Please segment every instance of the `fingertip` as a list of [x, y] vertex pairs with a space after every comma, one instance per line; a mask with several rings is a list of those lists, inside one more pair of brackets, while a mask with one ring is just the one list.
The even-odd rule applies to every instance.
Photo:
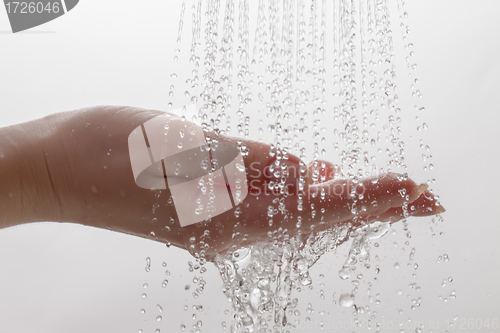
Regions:
[[401, 206], [405, 202], [412, 203], [420, 197], [423, 193], [427, 191], [429, 185], [424, 183], [418, 185], [411, 179], [406, 175], [394, 173], [388, 173], [389, 183], [391, 182], [396, 185], [397, 192], [392, 192], [398, 198], [393, 202], [397, 206]]
[[368, 191], [368, 196], [370, 200], [377, 199], [378, 207], [375, 211], [384, 211], [385, 209], [401, 207], [406, 203], [413, 203], [426, 192], [428, 188], [428, 184], [422, 184], [418, 185], [406, 175], [390, 172], [379, 176], [368, 178], [363, 182], [364, 186]]
[[439, 203], [430, 190], [426, 189], [420, 196], [409, 205], [409, 209], [412, 216], [429, 216], [443, 213], [447, 210]]
[[446, 210], [444, 207], [438, 204], [433, 204], [435, 205], [427, 206], [415, 211], [412, 211], [410, 214], [411, 216], [420, 217], [430, 216], [440, 214], [445, 212]]
[[446, 210], [442, 205], [438, 204], [434, 206], [436, 207], [435, 210], [436, 214], [438, 214], [446, 212]]

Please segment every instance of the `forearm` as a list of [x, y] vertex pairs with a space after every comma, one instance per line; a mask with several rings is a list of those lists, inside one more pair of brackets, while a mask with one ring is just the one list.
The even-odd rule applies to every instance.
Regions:
[[44, 146], [45, 140], [53, 131], [52, 125], [43, 118], [24, 123], [1, 128], [0, 129], [0, 229], [24, 223], [56, 220], [61, 213], [57, 198], [52, 185], [49, 171], [46, 164]]

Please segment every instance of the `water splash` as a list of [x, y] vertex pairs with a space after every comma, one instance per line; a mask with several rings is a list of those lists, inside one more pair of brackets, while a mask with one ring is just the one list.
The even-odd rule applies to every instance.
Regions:
[[[411, 119], [413, 128], [420, 132], [427, 130], [418, 79], [415, 75], [416, 68], [404, 0], [394, 0], [398, 7], [399, 25], [391, 17], [391, 0], [364, 1], [360, 0], [261, 0], [252, 2], [248, 0], [191, 0], [191, 43], [189, 53], [190, 76], [179, 86], [188, 102], [196, 104], [199, 111], [194, 117], [206, 131], [248, 138], [256, 138], [271, 144], [270, 155], [277, 157], [277, 166], [291, 153], [305, 160], [316, 161], [323, 158], [336, 158], [339, 166], [338, 176], [355, 181], [390, 171], [407, 172], [408, 133], [404, 119]], [[248, 248], [233, 251], [229, 256], [219, 256], [216, 262], [224, 282], [224, 292], [231, 301], [235, 315], [231, 328], [232, 332], [280, 330], [291, 326], [286, 312], [298, 306], [291, 296], [294, 290], [314, 283], [308, 271], [320, 257], [348, 239], [352, 239], [351, 248], [344, 264], [339, 271], [340, 279], [355, 282], [359, 277], [355, 267], [362, 265], [378, 274], [381, 268], [371, 264], [371, 243], [387, 233], [390, 224], [376, 223], [362, 228], [341, 227], [313, 234], [303, 240], [300, 236], [279, 238], [279, 231], [270, 244], [255, 244]], [[417, 144], [422, 151], [422, 171], [431, 172], [432, 151], [420, 135]], [[401, 97], [404, 64], [407, 70], [413, 107], [405, 107]], [[350, 292], [337, 297], [340, 306], [356, 307], [356, 287]], [[415, 250], [410, 244], [411, 233], [405, 219], [403, 223], [410, 264], [419, 267], [414, 261]], [[268, 225], [274, 225], [273, 216], [279, 213], [281, 200], [277, 199], [269, 208]], [[184, 15], [189, 9], [183, 0], [178, 36], [179, 42], [184, 31]], [[394, 35], [398, 28], [402, 37], [404, 52], [398, 51]], [[297, 200], [298, 211], [303, 209], [303, 192], [299, 192]], [[191, 273], [204, 262], [202, 258], [197, 258], [198, 264], [189, 264]], [[287, 177], [281, 177], [281, 181], [272, 185], [276, 188], [283, 187]], [[177, 97], [172, 84], [169, 93], [170, 101]], [[250, 13], [253, 9], [257, 14], [256, 22], [250, 21]], [[405, 54], [403, 67], [395, 55]], [[355, 205], [351, 208], [355, 214], [363, 209]], [[300, 229], [302, 216], [297, 216], [296, 226]], [[177, 49], [174, 60], [186, 50]], [[244, 152], [244, 143], [241, 139], [237, 145]], [[240, 218], [242, 212], [236, 209], [233, 216]], [[321, 216], [324, 212], [313, 210], [313, 214]], [[208, 184], [208, 190], [212, 191], [213, 184]], [[404, 205], [404, 216], [409, 217]]]

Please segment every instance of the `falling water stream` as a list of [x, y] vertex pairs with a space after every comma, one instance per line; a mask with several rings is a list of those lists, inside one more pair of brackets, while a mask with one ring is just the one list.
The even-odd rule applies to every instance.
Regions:
[[[414, 46], [411, 42], [405, 0], [183, 0], [173, 61], [183, 70], [170, 73], [169, 110], [189, 103], [197, 105], [198, 113], [181, 115], [210, 131], [242, 138], [258, 140], [271, 144], [271, 154], [283, 155], [289, 152], [307, 161], [332, 160], [338, 167], [338, 177], [355, 180], [388, 172], [409, 173], [416, 167], [425, 172], [425, 183], [432, 184], [432, 153], [423, 133], [428, 127], [424, 120], [426, 114], [416, 70]], [[338, 280], [352, 279], [353, 290], [335, 295], [335, 302], [358, 313], [370, 310], [355, 303], [361, 278], [361, 267], [375, 274], [380, 270], [373, 261], [374, 243], [391, 229], [389, 223], [377, 222], [357, 229], [345, 226], [314, 233], [305, 238], [277, 233], [273, 242], [255, 244], [216, 258], [215, 262], [223, 281], [223, 291], [231, 303], [234, 316], [230, 328], [230, 332], [284, 332], [297, 326], [290, 316], [299, 313], [296, 292], [314, 284], [310, 269], [325, 253], [333, 251], [343, 242], [350, 242], [350, 249], [343, 266], [338, 268]], [[411, 244], [411, 233], [405, 218], [401, 223], [405, 234], [405, 243], [411, 264], [416, 250]], [[421, 300], [416, 297], [412, 306], [419, 307]], [[303, 204], [300, 193], [297, 199], [298, 208]], [[438, 215], [431, 222], [443, 221]], [[204, 266], [203, 261], [194, 265]]]

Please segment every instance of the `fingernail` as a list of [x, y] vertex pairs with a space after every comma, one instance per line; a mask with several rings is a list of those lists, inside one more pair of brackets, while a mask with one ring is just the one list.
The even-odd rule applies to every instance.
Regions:
[[429, 186], [426, 184], [421, 184], [417, 186], [414, 191], [410, 193], [409, 200], [407, 200], [411, 203], [418, 199], [428, 188]]
[[443, 213], [447, 211], [446, 210], [442, 205], [435, 205], [433, 211], [437, 214]]
[[420, 184], [417, 188], [417, 198], [427, 190], [429, 186], [428, 184]]

